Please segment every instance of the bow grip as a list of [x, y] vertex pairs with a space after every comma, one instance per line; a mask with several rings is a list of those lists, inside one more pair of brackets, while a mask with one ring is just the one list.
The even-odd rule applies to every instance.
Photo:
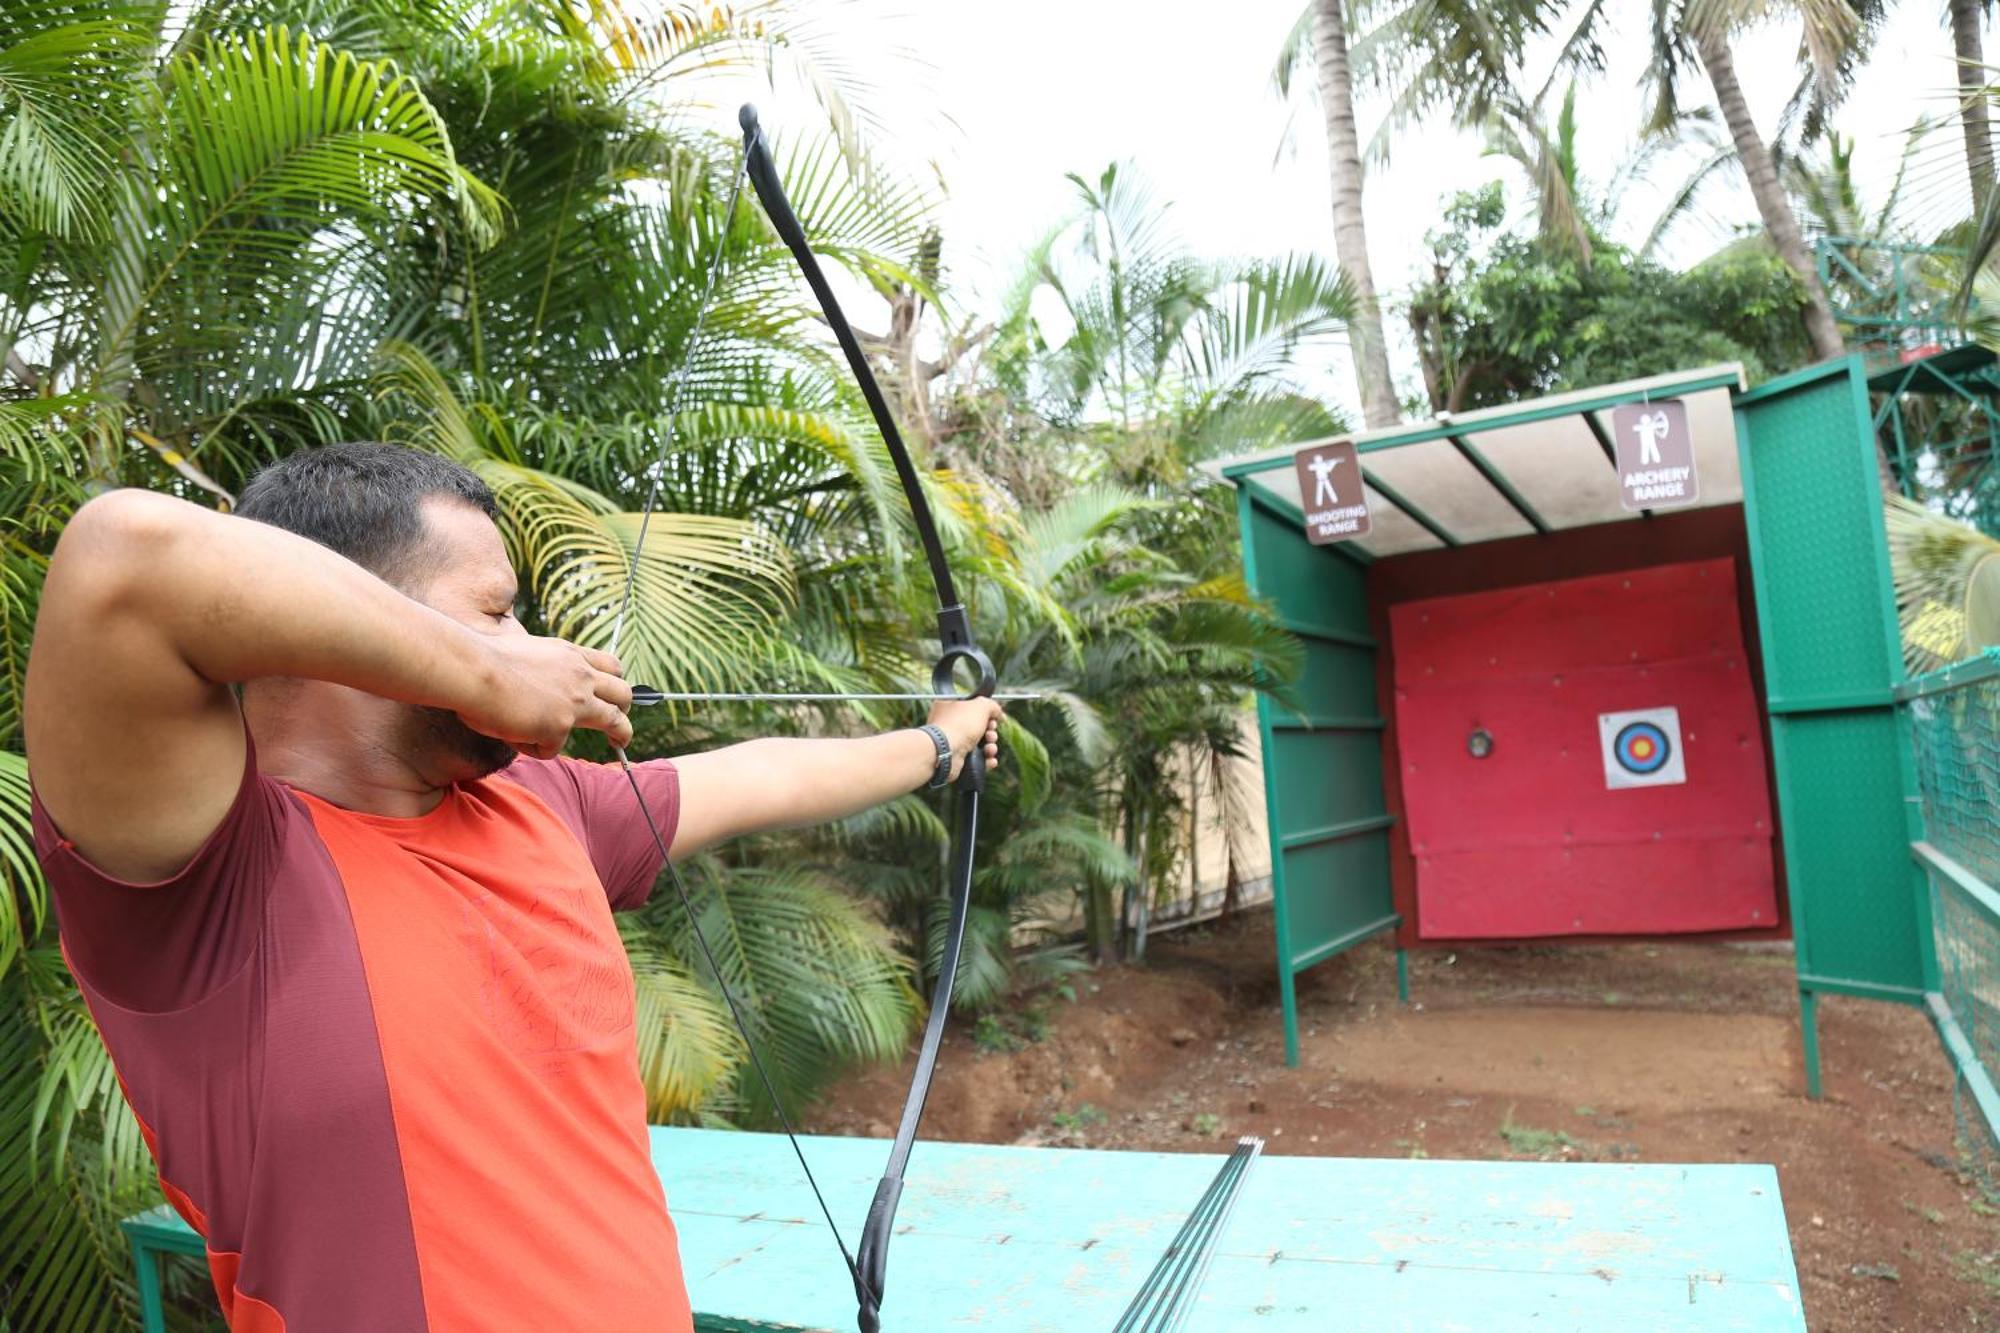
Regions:
[[[991, 695], [997, 686], [997, 674], [990, 659], [977, 645], [971, 632], [969, 617], [963, 605], [954, 601], [940, 607], [937, 616], [939, 639], [942, 646], [942, 653], [932, 672], [933, 693], [942, 697], [977, 698]], [[953, 668], [960, 662], [968, 663], [974, 669], [975, 679], [970, 689], [960, 693]]]
[[879, 1310], [885, 1284], [886, 1268], [886, 1243], [903, 1187], [902, 1179], [885, 1176], [879, 1182], [870, 1206], [856, 1253], [857, 1275], [858, 1325], [862, 1333], [879, 1333]]

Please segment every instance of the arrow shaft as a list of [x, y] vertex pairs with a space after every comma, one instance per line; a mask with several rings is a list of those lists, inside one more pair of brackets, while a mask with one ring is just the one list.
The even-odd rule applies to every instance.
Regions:
[[[776, 692], [666, 692], [635, 685], [633, 703], [636, 708], [670, 702], [736, 702], [759, 701], [794, 702], [877, 701], [922, 701], [931, 702], [960, 699], [966, 696], [925, 692], [780, 693]], [[1046, 697], [1037, 692], [1008, 692], [984, 696], [1003, 701], [1033, 701]]]

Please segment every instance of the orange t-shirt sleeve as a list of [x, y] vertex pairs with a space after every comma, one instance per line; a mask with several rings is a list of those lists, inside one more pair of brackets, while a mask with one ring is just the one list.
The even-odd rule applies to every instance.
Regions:
[[[497, 776], [514, 781], [541, 798], [556, 811], [584, 847], [602, 883], [613, 911], [633, 910], [646, 903], [662, 867], [659, 850], [623, 770], [615, 764], [594, 764], [573, 759], [539, 760], [521, 757]], [[678, 822], [680, 798], [678, 771], [671, 760], [660, 759], [632, 765], [632, 770], [663, 842], [671, 848]]]

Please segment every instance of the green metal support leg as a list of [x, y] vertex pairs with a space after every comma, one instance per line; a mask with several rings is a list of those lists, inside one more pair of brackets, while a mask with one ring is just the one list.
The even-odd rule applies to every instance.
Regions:
[[161, 1270], [161, 1252], [151, 1247], [142, 1237], [132, 1236], [130, 1241], [135, 1260], [136, 1277], [141, 1309], [142, 1330], [146, 1333], [165, 1333]]
[[1395, 950], [1396, 961], [1398, 1001], [1407, 1005], [1410, 1001], [1408, 961], [1407, 951], [1399, 947]]
[[1822, 1094], [1820, 1054], [1816, 1020], [1816, 993], [1803, 988], [1800, 992], [1802, 1034], [1807, 1095], [1810, 1100], [1819, 1100]]
[[1300, 1062], [1299, 1028], [1295, 987], [1295, 975], [1288, 962], [1281, 961], [1279, 968], [1284, 1027], [1285, 1051], [1285, 1064], [1296, 1069]]

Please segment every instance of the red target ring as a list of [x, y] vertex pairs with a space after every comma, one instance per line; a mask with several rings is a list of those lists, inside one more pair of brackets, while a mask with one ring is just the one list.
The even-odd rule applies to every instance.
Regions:
[[1642, 721], [1628, 724], [1619, 731], [1613, 745], [1614, 758], [1622, 769], [1637, 776], [1646, 776], [1659, 772], [1672, 758], [1672, 744], [1664, 730], [1655, 723]]

